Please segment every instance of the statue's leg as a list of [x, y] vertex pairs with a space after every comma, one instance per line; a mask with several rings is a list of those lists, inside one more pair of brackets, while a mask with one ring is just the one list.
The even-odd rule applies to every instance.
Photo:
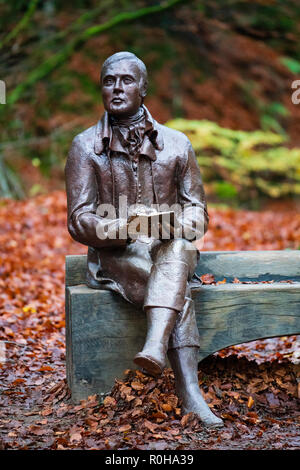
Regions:
[[213, 414], [202, 396], [198, 381], [198, 363], [199, 335], [195, 315], [193, 302], [190, 296], [190, 288], [187, 286], [185, 306], [182, 311], [178, 316], [173, 332], [170, 338], [168, 357], [172, 368], [174, 372], [176, 392], [178, 396], [182, 401], [182, 409], [183, 413], [194, 412], [206, 426], [219, 427], [223, 427], [223, 421]]
[[197, 263], [197, 249], [189, 242], [182, 239], [177, 239], [162, 243], [156, 244], [151, 252], [153, 263], [146, 289], [144, 304], [144, 309], [147, 315], [147, 321], [148, 327], [146, 341], [143, 350], [135, 356], [134, 362], [138, 365], [154, 375], [159, 375], [165, 366], [166, 360], [166, 354], [170, 336], [174, 328], [178, 315], [182, 310], [184, 306], [187, 281], [193, 273]]
[[204, 425], [211, 427], [223, 427], [223, 421], [215, 415], [214, 415], [205, 401], [201, 393], [198, 382], [198, 376], [197, 372], [198, 368], [198, 347], [185, 347], [168, 350], [168, 357], [174, 372], [176, 392], [178, 397], [182, 400], [182, 412], [185, 414], [190, 412], [194, 412], [197, 415]]
[[166, 364], [166, 355], [168, 347], [169, 338], [176, 322], [177, 312], [173, 309], [157, 307], [159, 308], [149, 308], [146, 310], [147, 318], [147, 334], [145, 344], [143, 350], [135, 356], [134, 361], [138, 366], [144, 369], [153, 376], [159, 376]]

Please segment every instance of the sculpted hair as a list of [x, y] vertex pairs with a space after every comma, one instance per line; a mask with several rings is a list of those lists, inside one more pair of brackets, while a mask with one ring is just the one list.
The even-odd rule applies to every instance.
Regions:
[[148, 76], [146, 67], [143, 61], [138, 58], [135, 54], [126, 51], [122, 51], [114, 54], [107, 58], [104, 62], [101, 68], [100, 81], [102, 85], [102, 79], [105, 69], [112, 64], [119, 61], [124, 60], [129, 60], [135, 62], [140, 71], [141, 77], [140, 87], [144, 90], [145, 94], [147, 90], [148, 84]]

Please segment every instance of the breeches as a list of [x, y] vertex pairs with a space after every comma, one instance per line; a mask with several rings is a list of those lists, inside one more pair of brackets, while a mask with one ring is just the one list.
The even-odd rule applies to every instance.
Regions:
[[176, 322], [169, 343], [169, 349], [184, 347], [188, 346], [199, 347], [199, 336], [189, 282], [196, 268], [199, 254], [194, 245], [189, 241], [182, 239], [163, 241], [153, 240], [147, 242], [138, 240], [134, 243], [130, 244], [125, 247], [101, 250], [100, 256], [101, 260], [101, 278], [112, 281], [103, 284], [104, 288], [117, 291], [127, 300], [137, 306], [144, 309], [152, 307], [163, 307], [172, 309], [178, 312]]

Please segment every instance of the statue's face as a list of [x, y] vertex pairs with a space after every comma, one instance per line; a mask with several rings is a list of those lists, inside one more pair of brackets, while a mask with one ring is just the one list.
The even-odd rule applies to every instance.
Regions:
[[118, 117], [127, 117], [135, 114], [138, 110], [142, 103], [142, 94], [140, 88], [140, 83], [141, 73], [134, 61], [125, 59], [114, 63], [106, 67], [102, 74], [102, 95], [104, 107], [109, 114]]

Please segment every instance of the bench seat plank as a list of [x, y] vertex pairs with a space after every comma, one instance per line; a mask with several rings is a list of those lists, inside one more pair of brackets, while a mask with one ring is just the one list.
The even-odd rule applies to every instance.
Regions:
[[217, 281], [221, 280], [225, 277], [227, 281], [232, 281], [236, 278], [245, 281], [268, 281], [272, 280], [276, 281], [293, 279], [295, 281], [300, 281], [300, 250], [282, 250], [280, 251], [248, 251], [226, 252], [201, 252], [199, 262], [196, 271], [198, 275], [209, 273], [213, 273]]
[[[226, 277], [227, 281], [232, 281], [235, 277], [244, 281], [267, 281], [272, 280], [276, 281], [292, 279], [296, 281], [300, 281], [300, 250], [283, 250], [281, 251], [241, 251], [231, 252], [227, 251], [213, 252], [201, 252], [200, 259], [196, 271], [199, 276], [208, 273], [213, 273], [217, 281], [221, 280]], [[86, 255], [71, 255], [66, 257], [66, 286], [72, 286], [85, 283], [86, 263]]]

